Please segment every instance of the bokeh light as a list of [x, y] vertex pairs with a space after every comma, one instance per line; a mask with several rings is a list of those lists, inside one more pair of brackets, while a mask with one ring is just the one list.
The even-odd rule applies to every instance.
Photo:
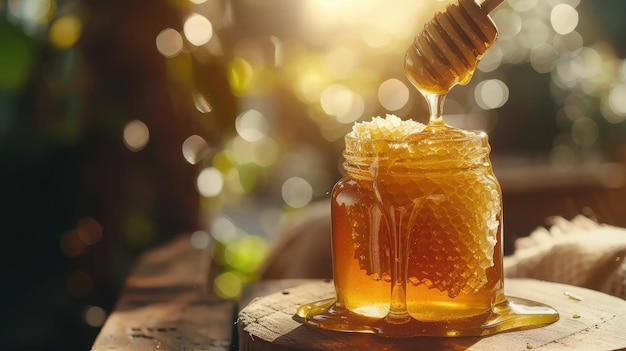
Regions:
[[284, 182], [282, 186], [282, 196], [285, 203], [290, 206], [294, 208], [301, 208], [307, 205], [311, 202], [313, 195], [313, 191], [312, 187], [310, 183], [304, 179], [299, 177], [292, 177]]
[[573, 52], [583, 47], [583, 39], [579, 32], [574, 31], [564, 35], [555, 35], [553, 39], [553, 45], [556, 51], [560, 53]]
[[530, 62], [534, 70], [539, 73], [548, 73], [552, 71], [554, 67], [555, 62], [558, 58], [558, 54], [552, 45], [544, 44], [533, 48], [530, 54]]
[[602, 106], [602, 110], [604, 118], [611, 123], [615, 124], [620, 123], [626, 120], [626, 83], [622, 83], [613, 87], [610, 91]]
[[86, 252], [87, 248], [87, 244], [80, 238], [76, 230], [71, 230], [64, 233], [60, 236], [59, 245], [61, 251], [65, 256], [70, 257], [77, 257], [82, 255]]
[[213, 167], [208, 167], [201, 171], [197, 178], [197, 188], [200, 194], [205, 197], [214, 197], [220, 194], [224, 186], [224, 178], [221, 172], [217, 169]]
[[81, 35], [82, 29], [82, 23], [78, 17], [71, 15], [65, 15], [55, 20], [50, 27], [48, 34], [51, 45], [59, 49], [66, 49], [72, 47], [77, 42]]
[[542, 20], [538, 18], [528, 18], [523, 21], [522, 28], [518, 35], [517, 42], [521, 44], [526, 48], [531, 50], [540, 47], [546, 43], [552, 34], [547, 24]]
[[79, 221], [76, 227], [76, 232], [78, 237], [84, 244], [89, 245], [93, 245], [97, 243], [102, 238], [103, 230], [101, 224], [93, 218], [87, 217]]
[[237, 132], [245, 141], [252, 142], [256, 142], [264, 138], [269, 133], [269, 124], [265, 116], [257, 110], [251, 109], [240, 114], [236, 119], [235, 124], [235, 128]]
[[255, 235], [244, 235], [242, 236], [230, 241], [226, 246], [224, 253], [224, 260], [229, 266], [241, 272], [247, 273], [251, 273], [258, 269], [261, 264], [266, 257], [268, 250], [267, 241], [262, 237]]
[[196, 164], [201, 161], [207, 158], [210, 154], [211, 150], [208, 144], [205, 139], [198, 135], [191, 135], [183, 142], [182, 147], [182, 152], [183, 156], [188, 163], [192, 164]]
[[537, 4], [539, 0], [508, 0], [507, 2], [515, 11], [520, 12], [526, 12], [536, 8]]
[[504, 105], [507, 101], [509, 97], [509, 90], [507, 85], [503, 82], [497, 79], [491, 79], [479, 82], [475, 89], [475, 100], [478, 106], [486, 110], [495, 109]]
[[251, 64], [243, 58], [237, 57], [230, 61], [229, 63], [227, 72], [231, 90], [234, 96], [240, 97], [246, 94], [250, 89], [255, 78], [255, 73]]
[[221, 213], [213, 218], [210, 224], [210, 232], [212, 236], [219, 242], [226, 243], [237, 235], [237, 228], [231, 219]]
[[209, 42], [213, 36], [213, 28], [211, 22], [207, 18], [202, 15], [196, 13], [188, 16], [183, 25], [183, 31], [188, 41], [192, 44], [196, 46], [200, 46], [205, 44]]
[[[507, 9], [500, 9], [493, 14], [492, 18], [498, 29], [498, 33], [499, 41], [513, 38], [521, 32], [522, 26], [522, 18], [519, 14], [514, 11]], [[498, 42], [496, 40], [496, 45]]]
[[211, 237], [209, 233], [205, 231], [201, 230], [197, 230], [199, 231], [194, 231], [190, 236], [190, 242], [193, 248], [200, 249], [200, 250], [209, 248], [211, 243]]
[[503, 59], [503, 52], [501, 47], [497, 45], [493, 45], [485, 54], [481, 60], [479, 61], [478, 70], [482, 72], [490, 72], [494, 71], [500, 67], [502, 63]]
[[96, 244], [101, 240], [103, 232], [101, 224], [93, 218], [87, 217], [80, 220], [77, 224], [75, 228], [67, 231], [62, 234], [59, 239], [59, 248], [64, 255], [68, 257], [77, 257], [85, 254], [89, 247]]
[[83, 316], [84, 320], [87, 325], [94, 327], [101, 327], [104, 323], [106, 319], [107, 315], [106, 311], [102, 308], [98, 306], [88, 306], [84, 309]]
[[177, 56], [183, 49], [183, 38], [179, 32], [171, 28], [166, 28], [157, 35], [156, 40], [156, 46], [159, 53], [165, 57], [169, 58]]
[[239, 297], [241, 293], [242, 289], [244, 283], [242, 277], [238, 274], [234, 272], [230, 271], [225, 272], [220, 274], [214, 279], [214, 291], [220, 296], [224, 298], [231, 299], [235, 299]]
[[328, 87], [322, 91], [320, 99], [321, 106], [325, 113], [329, 115], [334, 116], [337, 121], [344, 124], [352, 123], [361, 117], [364, 111], [365, 105], [363, 98], [355, 92], [344, 85], [337, 83]]
[[556, 33], [563, 35], [574, 31], [578, 24], [578, 20], [579, 18], [577, 10], [573, 7], [567, 4], [558, 4], [554, 6], [550, 14], [550, 19], [552, 27]]
[[213, 109], [207, 97], [203, 94], [199, 93], [194, 93], [193, 96], [194, 103], [197, 110], [198, 111], [202, 113], [208, 113], [212, 111]]
[[599, 128], [597, 124], [594, 120], [587, 117], [582, 117], [575, 120], [572, 126], [572, 138], [577, 145], [584, 147], [589, 147], [595, 144], [599, 136]]
[[378, 92], [378, 98], [381, 105], [386, 109], [390, 111], [396, 111], [401, 109], [408, 103], [410, 95], [409, 92], [409, 88], [401, 81], [397, 79], [393, 78], [383, 82], [379, 87]]
[[[28, 26], [36, 24], [45, 24], [55, 15], [57, 5], [55, 0], [9, 0], [7, 3], [9, 12], [16, 18], [26, 22]], [[2, 10], [2, 5], [0, 5], [0, 10]]]
[[235, 167], [253, 163], [263, 167], [268, 167], [276, 163], [280, 156], [281, 152], [280, 147], [274, 138], [264, 137], [257, 141], [249, 142], [239, 135], [229, 140], [225, 148], [226, 152], [218, 155], [214, 160], [214, 164], [224, 172], [228, 171]]
[[123, 137], [124, 145], [131, 151], [135, 152], [140, 151], [146, 147], [149, 141], [149, 130], [146, 124], [139, 120], [132, 120], [125, 125], [123, 132]]
[[259, 141], [252, 144], [252, 161], [260, 166], [265, 167], [269, 167], [276, 164], [281, 154], [281, 150], [279, 145], [275, 139], [269, 138], [264, 138]]

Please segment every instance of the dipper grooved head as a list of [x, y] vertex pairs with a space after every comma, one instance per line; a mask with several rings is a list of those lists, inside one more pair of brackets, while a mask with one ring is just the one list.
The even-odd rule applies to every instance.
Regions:
[[481, 57], [497, 38], [497, 28], [488, 14], [504, 0], [486, 0], [479, 5], [473, 0], [459, 0], [458, 2], [449, 4], [444, 12], [437, 12], [434, 16], [417, 35], [405, 55], [404, 67], [406, 75], [415, 87], [423, 93], [438, 94], [446, 94], [456, 84], [466, 84], [470, 79]]

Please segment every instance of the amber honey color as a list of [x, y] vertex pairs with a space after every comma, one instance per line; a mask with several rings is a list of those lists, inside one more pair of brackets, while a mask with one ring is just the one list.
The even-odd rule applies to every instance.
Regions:
[[[501, 200], [500, 189], [486, 157], [488, 150], [484, 135], [464, 133], [452, 139], [428, 138], [415, 142], [381, 141], [364, 155], [358, 154], [365, 148], [360, 140], [349, 140], [346, 152], [348, 176], [338, 183], [332, 195], [332, 221], [336, 287], [343, 304], [351, 311], [374, 317], [386, 317], [394, 303], [407, 305], [408, 313], [420, 319], [434, 320], [449, 319], [453, 310], [455, 315], [475, 315], [488, 310], [502, 289], [501, 254], [494, 255], [494, 251], [499, 250], [501, 227]], [[408, 301], [392, 301], [389, 291], [394, 284], [400, 290], [396, 298]], [[444, 156], [439, 156], [438, 150], [445, 150]], [[367, 167], [357, 165], [371, 162]], [[439, 137], [447, 133], [440, 132]]]
[[298, 312], [307, 324], [334, 330], [370, 332], [393, 337], [405, 337], [421, 335], [454, 336], [488, 334], [503, 330], [543, 325], [558, 320], [558, 314], [548, 307], [527, 300], [509, 299], [504, 295], [502, 264], [502, 205], [500, 188], [491, 167], [487, 137], [484, 133], [454, 129], [442, 123], [433, 123], [409, 133], [395, 118], [387, 117], [387, 127], [375, 126], [374, 138], [358, 136], [354, 132], [346, 136], [345, 163], [346, 174], [333, 189], [331, 202], [332, 224], [332, 245], [336, 298], [302, 306]]

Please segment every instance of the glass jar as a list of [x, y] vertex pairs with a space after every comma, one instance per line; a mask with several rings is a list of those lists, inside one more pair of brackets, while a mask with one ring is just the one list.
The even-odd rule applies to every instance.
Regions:
[[333, 271], [336, 297], [333, 301], [305, 306], [301, 310], [307, 324], [333, 330], [368, 331], [387, 336], [402, 337], [421, 335], [452, 336], [487, 334], [516, 327], [550, 323], [559, 318], [555, 311], [530, 301], [515, 300], [530, 307], [524, 314], [525, 318], [518, 314], [504, 294], [502, 258], [502, 194], [489, 159], [490, 148], [486, 133], [460, 130], [443, 126], [412, 134], [404, 140], [355, 138], [349, 134], [345, 139], [344, 161], [345, 175], [334, 187], [331, 198]]

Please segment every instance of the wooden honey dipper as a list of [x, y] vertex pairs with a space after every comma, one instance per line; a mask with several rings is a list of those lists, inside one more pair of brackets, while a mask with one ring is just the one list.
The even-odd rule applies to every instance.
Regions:
[[437, 12], [434, 16], [417, 35], [405, 56], [404, 67], [406, 75], [415, 87], [423, 94], [445, 95], [456, 84], [466, 84], [471, 78], [481, 57], [497, 38], [497, 28], [488, 14], [501, 4], [504, 0], [485, 0], [479, 5], [473, 0], [459, 0], [457, 2], [449, 4], [444, 12]]

